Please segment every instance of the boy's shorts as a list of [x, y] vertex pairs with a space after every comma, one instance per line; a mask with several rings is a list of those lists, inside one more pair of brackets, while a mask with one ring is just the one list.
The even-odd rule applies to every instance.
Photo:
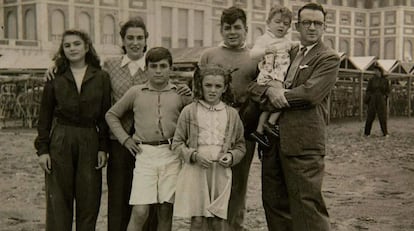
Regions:
[[154, 146], [153, 145], [140, 145], [142, 152], [136, 155], [135, 167], [133, 174], [133, 179], [131, 193], [129, 204], [134, 205], [142, 205], [167, 202], [169, 203], [173, 203], [174, 199], [177, 177], [181, 168], [181, 159], [170, 150], [169, 144]]

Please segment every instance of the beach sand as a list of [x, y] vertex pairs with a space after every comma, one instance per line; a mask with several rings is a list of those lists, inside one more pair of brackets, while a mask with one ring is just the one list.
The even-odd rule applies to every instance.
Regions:
[[[382, 137], [377, 121], [374, 122], [372, 136], [368, 138], [362, 136], [363, 122], [353, 121], [331, 122], [328, 128], [328, 140], [326, 162], [326, 171], [323, 187], [323, 191], [331, 218], [332, 227], [334, 231], [357, 231], [361, 230], [384, 231], [401, 231], [414, 230], [414, 119], [402, 118], [390, 118], [389, 123], [390, 137], [386, 138]], [[36, 130], [9, 129], [0, 129], [0, 231], [36, 231], [45, 229], [45, 208], [44, 175], [38, 164], [33, 145], [33, 141], [36, 135]], [[260, 161], [255, 157], [251, 167], [248, 192], [245, 225], [247, 230], [267, 230], [261, 200]], [[103, 189], [102, 202], [97, 227], [98, 231], [106, 231], [107, 199], [106, 175], [103, 174]], [[180, 219], [174, 219], [173, 230], [188, 230], [188, 220]]]

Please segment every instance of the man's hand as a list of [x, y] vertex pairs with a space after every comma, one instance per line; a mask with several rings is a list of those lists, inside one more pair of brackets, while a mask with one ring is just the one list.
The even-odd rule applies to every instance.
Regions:
[[51, 160], [50, 155], [48, 154], [43, 154], [38, 157], [38, 162], [42, 169], [48, 174], [50, 174], [52, 169]]
[[131, 138], [129, 138], [125, 141], [124, 145], [134, 157], [138, 154], [142, 152], [142, 150], [136, 142], [130, 137]]
[[219, 160], [219, 164], [226, 168], [230, 167], [233, 161], [232, 155], [229, 153], [227, 153], [223, 155]]
[[98, 166], [95, 167], [97, 170], [102, 168], [106, 166], [107, 160], [107, 154], [103, 151], [98, 151]]
[[288, 107], [290, 106], [287, 100], [284, 95], [285, 92], [289, 90], [285, 89], [282, 89], [284, 88], [278, 89], [273, 87], [269, 87], [266, 91], [266, 95], [274, 107], [279, 109], [282, 108]]
[[187, 84], [177, 84], [177, 93], [182, 96], [191, 96], [192, 93], [190, 88], [189, 88]]

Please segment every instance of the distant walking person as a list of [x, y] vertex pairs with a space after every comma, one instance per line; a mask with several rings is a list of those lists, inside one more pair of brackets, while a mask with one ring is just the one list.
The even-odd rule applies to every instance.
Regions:
[[111, 93], [109, 74], [101, 70], [100, 62], [90, 39], [86, 33], [75, 30], [64, 31], [58, 53], [55, 56], [56, 78], [45, 83], [40, 110], [38, 129], [38, 135], [35, 142], [40, 165], [45, 172], [47, 206], [46, 231], [72, 231], [74, 201], [76, 201], [76, 231], [90, 231], [95, 229], [98, 214], [100, 206], [102, 179], [101, 169], [106, 165], [109, 139], [108, 128], [105, 119], [105, 114], [111, 105], [110, 93]]
[[388, 137], [387, 122], [387, 113], [386, 106], [388, 95], [390, 91], [389, 83], [385, 77], [383, 71], [379, 66], [375, 66], [374, 68], [375, 76], [369, 80], [368, 85], [366, 91], [366, 95], [365, 102], [368, 106], [367, 117], [365, 127], [365, 133], [364, 131], [365, 136], [370, 136], [372, 125], [376, 115], [378, 115], [378, 117], [383, 136]]

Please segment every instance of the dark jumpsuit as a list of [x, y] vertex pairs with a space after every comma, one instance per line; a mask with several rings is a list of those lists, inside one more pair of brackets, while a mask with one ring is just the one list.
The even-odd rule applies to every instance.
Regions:
[[386, 104], [388, 95], [390, 91], [388, 80], [383, 77], [375, 76], [369, 80], [368, 85], [366, 91], [366, 102], [368, 105], [367, 117], [365, 127], [365, 132], [364, 130], [365, 135], [370, 135], [373, 121], [374, 121], [376, 115], [378, 115], [380, 126], [384, 136], [388, 134], [387, 127], [387, 115]]
[[97, 157], [98, 151], [108, 152], [108, 128], [104, 116], [111, 105], [110, 96], [110, 79], [107, 73], [95, 67], [88, 66], [82, 83], [81, 92], [78, 92], [71, 70], [68, 68], [65, 73], [59, 75], [53, 80], [46, 82], [44, 87], [39, 118], [38, 131], [38, 136], [35, 141], [38, 156], [50, 153], [52, 166], [50, 174], [45, 173], [47, 204], [46, 231], [71, 231], [73, 220], [73, 202], [76, 201], [76, 231], [83, 231], [95, 230], [100, 204], [102, 180], [101, 170], [94, 169], [98, 165]]

